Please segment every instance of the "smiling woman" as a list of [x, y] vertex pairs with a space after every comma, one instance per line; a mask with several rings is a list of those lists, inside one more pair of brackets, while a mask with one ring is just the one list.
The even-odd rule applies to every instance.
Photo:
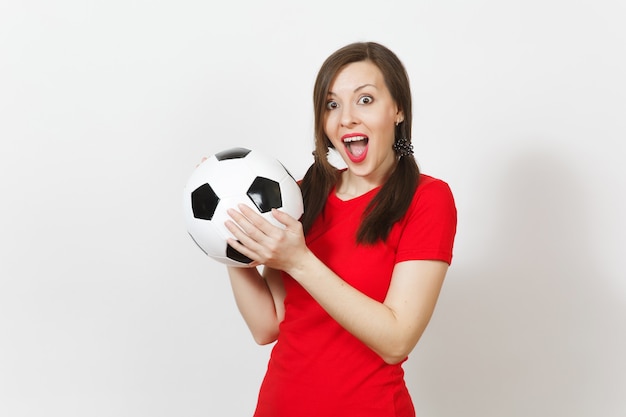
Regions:
[[[330, 56], [319, 71], [314, 91], [316, 145], [315, 159], [301, 183], [305, 209], [301, 221], [275, 209], [273, 215], [285, 228], [275, 226], [244, 205], [230, 211], [226, 227], [236, 237], [228, 243], [253, 261], [251, 266], [264, 265], [262, 279], [256, 268], [228, 268], [237, 305], [256, 341], [262, 344], [276, 341], [258, 399], [255, 417], [331, 416], [352, 417], [413, 417], [416, 412], [405, 384], [402, 364], [418, 342], [430, 319], [451, 260], [456, 227], [456, 209], [450, 189], [445, 182], [420, 173], [410, 150], [411, 99], [408, 78], [402, 64], [390, 50], [376, 43], [359, 43], [346, 46]], [[330, 148], [335, 148], [347, 166], [338, 170], [325, 158]]]

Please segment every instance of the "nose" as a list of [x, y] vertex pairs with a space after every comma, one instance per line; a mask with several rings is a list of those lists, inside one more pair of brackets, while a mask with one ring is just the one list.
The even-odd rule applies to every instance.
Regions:
[[358, 119], [357, 115], [355, 111], [350, 105], [341, 107], [341, 125], [344, 127], [349, 127], [358, 124]]

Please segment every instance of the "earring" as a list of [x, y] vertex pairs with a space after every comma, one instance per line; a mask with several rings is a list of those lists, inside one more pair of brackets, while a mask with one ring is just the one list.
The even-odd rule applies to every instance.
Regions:
[[413, 146], [408, 139], [404, 138], [399, 138], [393, 143], [393, 148], [399, 158], [404, 156], [408, 156], [413, 155], [414, 151], [413, 150]]

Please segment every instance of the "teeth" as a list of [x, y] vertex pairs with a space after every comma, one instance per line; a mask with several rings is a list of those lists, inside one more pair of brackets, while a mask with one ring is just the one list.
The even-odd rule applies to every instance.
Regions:
[[365, 136], [355, 136], [347, 138], [343, 139], [344, 143], [347, 143], [359, 141], [367, 139], [367, 137]]

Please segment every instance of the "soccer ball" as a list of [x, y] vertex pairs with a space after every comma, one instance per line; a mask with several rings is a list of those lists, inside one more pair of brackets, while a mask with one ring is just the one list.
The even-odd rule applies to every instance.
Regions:
[[271, 208], [280, 209], [298, 220], [303, 212], [303, 202], [301, 192], [298, 184], [284, 166], [277, 160], [255, 151], [243, 148], [231, 148], [215, 154], [200, 164], [193, 172], [186, 185], [184, 193], [184, 215], [188, 233], [200, 249], [212, 259], [230, 266], [244, 267], [253, 261], [228, 245], [226, 238], [233, 237], [223, 223], [231, 217], [225, 212], [229, 208], [235, 208], [238, 204], [243, 203], [254, 209], [272, 224], [283, 227], [271, 214]]

